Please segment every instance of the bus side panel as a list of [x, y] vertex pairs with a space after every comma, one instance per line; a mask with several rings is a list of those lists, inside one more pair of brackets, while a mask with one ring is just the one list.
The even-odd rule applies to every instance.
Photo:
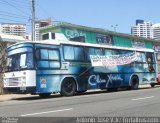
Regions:
[[122, 73], [121, 72], [117, 73], [119, 72], [117, 71], [121, 71], [122, 68], [120, 68], [117, 66], [103, 66], [99, 67], [92, 67], [94, 68], [90, 70], [89, 76], [87, 82], [88, 80], [88, 89], [94, 89], [101, 88], [99, 89], [112, 88], [117, 88], [123, 85], [124, 77]]
[[51, 92], [49, 93], [54, 92], [59, 92], [60, 90], [59, 86], [60, 84], [61, 79], [62, 77], [61, 76], [49, 75], [37, 75], [37, 83], [35, 84], [37, 84], [36, 88], [37, 92], [44, 93]]

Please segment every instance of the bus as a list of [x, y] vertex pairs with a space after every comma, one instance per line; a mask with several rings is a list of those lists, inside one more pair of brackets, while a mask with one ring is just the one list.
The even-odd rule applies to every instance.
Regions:
[[[149, 84], [153, 87], [157, 82], [157, 69], [156, 56], [154, 50], [145, 48], [131, 48], [114, 46], [102, 44], [95, 44], [71, 41], [49, 40], [43, 41], [25, 42], [17, 43], [12, 45], [7, 48], [7, 64], [6, 71], [3, 78], [4, 89], [10, 92], [38, 94], [42, 97], [47, 97], [53, 93], [59, 93], [64, 96], [71, 96], [78, 93], [82, 93], [88, 90], [95, 89], [117, 90], [119, 88], [138, 89], [138, 86], [144, 84]], [[101, 65], [96, 65], [100, 63]]]

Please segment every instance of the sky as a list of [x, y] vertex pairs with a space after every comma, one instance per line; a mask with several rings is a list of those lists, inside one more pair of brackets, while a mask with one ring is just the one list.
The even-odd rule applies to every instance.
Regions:
[[[160, 6], [160, 0], [35, 0], [35, 11], [36, 19], [41, 19], [51, 17], [53, 22], [56, 21], [62, 21], [80, 25], [98, 28], [101, 28], [113, 31], [114, 31], [115, 28], [117, 32], [126, 33], [130, 34], [131, 26], [134, 26], [135, 24], [136, 19], [141, 19], [146, 21], [150, 21], [154, 23], [160, 23], [160, 18], [159, 14], [160, 10], [159, 4]], [[31, 0], [0, 0], [0, 22], [2, 23], [6, 23], [10, 22], [15, 23], [25, 23], [27, 26], [27, 32], [31, 32]]]

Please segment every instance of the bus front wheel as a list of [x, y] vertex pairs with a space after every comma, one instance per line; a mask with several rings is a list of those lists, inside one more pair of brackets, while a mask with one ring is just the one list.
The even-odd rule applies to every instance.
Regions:
[[155, 87], [155, 83], [150, 83], [151, 87]]
[[139, 80], [137, 76], [133, 76], [131, 79], [131, 89], [133, 90], [137, 90], [139, 86]]
[[75, 94], [76, 90], [76, 85], [75, 81], [71, 78], [66, 78], [62, 83], [61, 88], [61, 92], [60, 92], [62, 96], [71, 96]]

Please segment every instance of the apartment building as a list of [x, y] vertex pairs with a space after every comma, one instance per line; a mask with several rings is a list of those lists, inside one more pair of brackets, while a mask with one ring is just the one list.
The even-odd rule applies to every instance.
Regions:
[[156, 40], [160, 40], [160, 23], [157, 23], [155, 24], [151, 27], [152, 36], [152, 39]]
[[148, 21], [140, 20], [136, 20], [136, 25], [131, 27], [131, 34], [135, 36], [143, 37], [148, 38], [152, 38], [152, 32], [151, 28], [153, 24], [152, 22]]
[[36, 42], [38, 40], [40, 40], [40, 34], [39, 30], [42, 26], [43, 27], [51, 25], [52, 22], [50, 17], [46, 19], [40, 19], [42, 20], [35, 21], [35, 38]]
[[10, 35], [25, 36], [26, 34], [26, 25], [25, 24], [17, 23], [1, 23], [0, 26], [0, 33], [1, 33], [5, 34]]

